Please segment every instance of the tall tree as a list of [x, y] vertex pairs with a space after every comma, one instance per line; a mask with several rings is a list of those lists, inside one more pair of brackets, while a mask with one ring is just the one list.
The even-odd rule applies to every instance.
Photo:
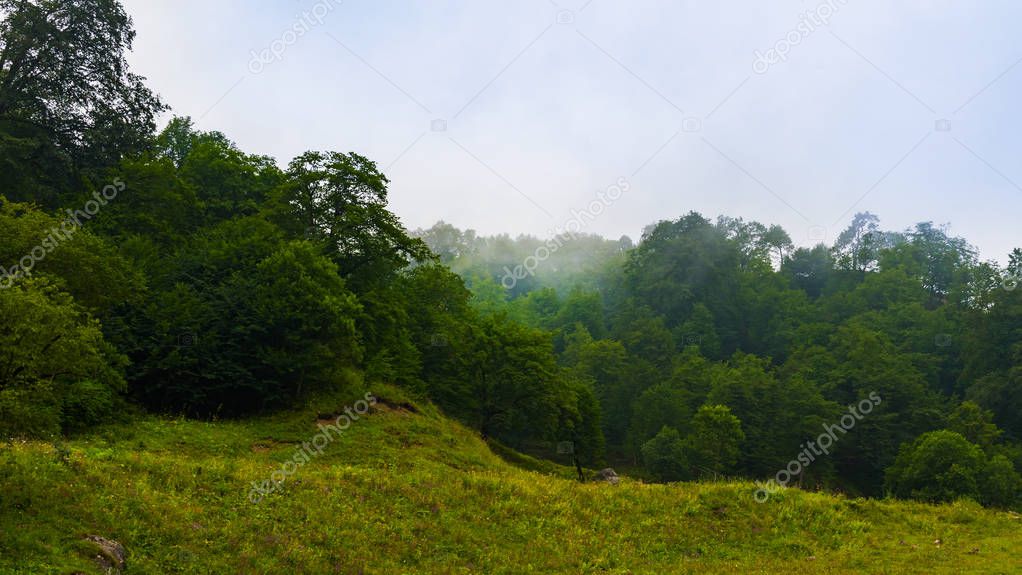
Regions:
[[411, 262], [428, 260], [433, 257], [424, 241], [410, 237], [396, 216], [386, 208], [388, 180], [373, 161], [355, 153], [321, 152], [307, 152], [292, 160], [287, 171], [287, 180], [278, 192], [278, 208], [282, 226], [292, 234], [323, 243], [345, 277], [353, 281], [355, 287], [382, 281]]
[[70, 158], [75, 166], [108, 165], [126, 154], [139, 149], [148, 142], [155, 127], [155, 116], [165, 108], [157, 97], [143, 84], [143, 78], [129, 71], [125, 56], [131, 48], [135, 34], [129, 18], [118, 0], [0, 0], [0, 12], [4, 17], [0, 24], [0, 126], [18, 136], [30, 134], [45, 137]]

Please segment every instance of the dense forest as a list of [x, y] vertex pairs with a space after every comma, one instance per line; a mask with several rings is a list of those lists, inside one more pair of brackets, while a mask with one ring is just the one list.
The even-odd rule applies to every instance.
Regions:
[[574, 233], [553, 238], [482, 236], [441, 222], [427, 230], [408, 231], [387, 205], [388, 179], [373, 160], [353, 152], [309, 151], [280, 166], [273, 158], [244, 152], [223, 133], [199, 130], [187, 116], [160, 122], [169, 109], [125, 63], [135, 33], [122, 7], [114, 0], [0, 1], [0, 437], [59, 438], [145, 411], [201, 418], [241, 418], [294, 406], [319, 393], [352, 385], [357, 376], [399, 385], [496, 443], [551, 459], [573, 452], [582, 467], [617, 466], [651, 482], [737, 477], [879, 497], [887, 495], [937, 502], [969, 497], [989, 506], [1018, 509], [1022, 502], [1022, 320], [1022, 249], [1011, 253], [1006, 267], [981, 259], [966, 240], [931, 222], [891, 232], [872, 213], [858, 213], [833, 244], [797, 248], [783, 228], [737, 218], [668, 213], [634, 241]]

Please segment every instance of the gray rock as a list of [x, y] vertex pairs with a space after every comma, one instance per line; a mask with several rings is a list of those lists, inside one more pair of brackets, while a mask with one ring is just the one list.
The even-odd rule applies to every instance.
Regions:
[[605, 468], [597, 472], [596, 476], [597, 480], [604, 481], [613, 484], [617, 484], [619, 481], [619, 477], [616, 473], [612, 468]]
[[96, 551], [95, 560], [107, 573], [121, 573], [126, 565], [127, 552], [124, 546], [117, 542], [100, 536], [93, 535], [89, 535], [84, 538], [96, 546]]

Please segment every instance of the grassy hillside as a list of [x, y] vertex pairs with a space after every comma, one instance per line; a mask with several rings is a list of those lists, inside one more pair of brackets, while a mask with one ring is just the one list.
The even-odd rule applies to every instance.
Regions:
[[59, 445], [36, 441], [0, 447], [0, 573], [101, 573], [89, 534], [116, 540], [128, 548], [127, 573], [772, 573], [1022, 573], [1022, 523], [1017, 515], [984, 510], [968, 502], [945, 506], [855, 500], [787, 489], [763, 505], [753, 501], [754, 485], [736, 482], [659, 486], [625, 480], [618, 484], [585, 484], [521, 469], [498, 457], [473, 433], [439, 415], [432, 407], [412, 404], [393, 389], [373, 389], [382, 400], [259, 504], [250, 502], [251, 482], [265, 479], [317, 433], [316, 418], [354, 404], [356, 397], [325, 400], [307, 409], [267, 419], [211, 423], [150, 417]]

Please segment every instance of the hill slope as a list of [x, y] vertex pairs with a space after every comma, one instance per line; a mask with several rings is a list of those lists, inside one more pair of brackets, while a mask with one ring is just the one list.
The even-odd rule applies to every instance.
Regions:
[[1022, 573], [1022, 523], [1017, 515], [984, 510], [967, 502], [947, 506], [846, 499], [788, 489], [764, 504], [755, 503], [753, 484], [736, 482], [659, 486], [625, 480], [618, 485], [581, 483], [516, 468], [494, 455], [476, 435], [425, 406], [407, 402], [396, 389], [375, 390], [381, 401], [309, 458], [273, 493], [252, 492], [252, 483], [267, 479], [317, 434], [316, 415], [354, 405], [354, 396], [268, 419], [212, 423], [149, 417], [58, 446], [35, 441], [0, 447], [0, 573], [100, 573], [97, 545], [83, 538], [94, 534], [122, 543], [127, 550], [127, 573], [782, 573]]

